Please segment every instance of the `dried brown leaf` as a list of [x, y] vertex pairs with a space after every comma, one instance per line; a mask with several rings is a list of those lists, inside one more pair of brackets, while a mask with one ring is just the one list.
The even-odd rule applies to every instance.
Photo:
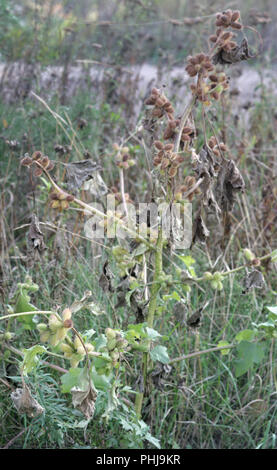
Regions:
[[15, 407], [20, 414], [26, 414], [30, 417], [35, 417], [41, 414], [45, 411], [43, 407], [38, 403], [36, 399], [32, 397], [31, 393], [27, 385], [24, 383], [23, 388], [18, 388], [11, 393], [11, 398]]
[[78, 387], [74, 387], [71, 389], [72, 399], [72, 403], [74, 407], [79, 409], [84, 415], [88, 419], [92, 418], [94, 413], [95, 408], [95, 404], [97, 396], [97, 392], [90, 382], [87, 389], [83, 390]]

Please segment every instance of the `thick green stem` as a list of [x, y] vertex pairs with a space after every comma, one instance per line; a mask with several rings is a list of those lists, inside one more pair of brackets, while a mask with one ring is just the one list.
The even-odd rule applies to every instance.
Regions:
[[[150, 292], [150, 298], [148, 311], [147, 318], [147, 325], [149, 328], [153, 328], [155, 314], [157, 305], [157, 300], [158, 294], [160, 287], [160, 279], [162, 271], [162, 262], [163, 244], [162, 227], [160, 227], [156, 247], [155, 258], [155, 262], [153, 282]], [[147, 383], [147, 372], [149, 356], [150, 340], [148, 346], [148, 351], [143, 353], [142, 370], [144, 389], [145, 390]], [[137, 394], [135, 406], [136, 412], [138, 417], [140, 418], [144, 394], [144, 391], [142, 391]]]

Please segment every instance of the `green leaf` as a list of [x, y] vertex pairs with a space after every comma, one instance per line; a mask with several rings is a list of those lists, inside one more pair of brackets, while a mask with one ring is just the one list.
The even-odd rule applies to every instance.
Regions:
[[171, 300], [181, 301], [181, 298], [179, 294], [175, 291], [174, 291], [170, 294], [164, 295], [163, 298], [164, 301]]
[[[15, 304], [14, 313], [20, 313], [36, 311], [38, 309], [30, 303], [30, 297], [28, 292], [34, 292], [38, 291], [39, 287], [37, 284], [33, 283], [32, 279], [27, 275], [24, 283], [19, 283], [16, 291], [14, 296], [12, 300], [13, 300]], [[33, 322], [33, 315], [23, 315], [17, 318], [20, 322], [24, 322], [26, 329], [34, 329], [35, 325]]]
[[246, 329], [241, 331], [236, 335], [235, 339], [240, 343], [242, 341], [249, 341], [249, 342], [253, 340], [255, 336], [255, 331], [248, 329]]
[[151, 359], [154, 361], [158, 361], [164, 364], [167, 364], [169, 361], [170, 360], [168, 354], [167, 349], [165, 346], [157, 345], [157, 346], [153, 348], [150, 352]]
[[69, 371], [61, 376], [61, 380], [62, 384], [61, 389], [62, 393], [70, 393], [71, 389], [79, 384], [79, 382], [83, 368], [70, 368]]
[[235, 373], [236, 377], [239, 377], [245, 373], [251, 368], [252, 368], [255, 363], [258, 364], [262, 361], [265, 353], [265, 346], [261, 344], [257, 343], [252, 343], [245, 341], [241, 341], [238, 346], [237, 349], [238, 354], [238, 358], [235, 362]]
[[189, 255], [186, 256], [182, 255], [178, 257], [184, 262], [187, 267], [191, 267], [195, 262], [195, 259], [194, 259]]
[[[229, 346], [230, 345], [227, 341], [223, 340], [222, 340], [216, 345], [219, 347], [225, 346]], [[225, 348], [227, 349], [223, 349], [220, 351], [222, 355], [228, 355], [229, 351], [230, 353], [230, 348]]]
[[154, 340], [162, 336], [161, 335], [160, 333], [159, 333], [155, 330], [151, 328], [147, 327], [145, 329], [148, 337], [149, 339]]
[[267, 306], [266, 308], [272, 313], [277, 315], [277, 306]]
[[47, 350], [44, 346], [38, 345], [36, 345], [28, 349], [23, 350], [24, 354], [22, 370], [23, 370], [23, 374], [26, 375], [32, 371], [38, 364], [39, 362], [38, 355], [47, 352]]
[[132, 257], [134, 257], [139, 256], [143, 254], [150, 249], [143, 243], [142, 243], [140, 244], [139, 244], [137, 248], [132, 252]]
[[111, 381], [113, 377], [112, 374], [108, 375], [108, 376], [104, 374], [100, 375], [97, 372], [95, 368], [96, 367], [92, 367], [91, 373], [91, 377], [94, 385], [97, 390], [107, 391], [110, 389], [111, 385]]
[[145, 437], [145, 439], [157, 448], [159, 449], [161, 448], [160, 443], [158, 439], [154, 437], [148, 432]]

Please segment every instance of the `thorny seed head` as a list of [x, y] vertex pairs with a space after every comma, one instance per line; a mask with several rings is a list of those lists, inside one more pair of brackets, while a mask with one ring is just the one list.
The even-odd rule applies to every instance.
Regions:
[[213, 64], [212, 64], [209, 56], [202, 53], [196, 54], [198, 55], [188, 57], [188, 62], [186, 68], [187, 73], [190, 77], [194, 77], [199, 74], [203, 76], [203, 77], [207, 76], [208, 72], [212, 71], [214, 68]]
[[237, 10], [233, 11], [229, 9], [221, 13], [217, 13], [216, 18], [216, 26], [226, 28], [230, 27], [238, 30], [242, 28], [242, 26], [240, 22], [239, 24], [240, 15], [240, 11]]

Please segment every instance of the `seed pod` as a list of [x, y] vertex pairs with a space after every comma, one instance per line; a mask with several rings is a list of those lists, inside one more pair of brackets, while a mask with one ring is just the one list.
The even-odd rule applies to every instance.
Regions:
[[156, 101], [156, 106], [161, 107], [164, 105], [164, 100], [163, 99], [159, 97]]
[[255, 259], [255, 255], [254, 254], [250, 249], [246, 248], [243, 250], [243, 254], [245, 258], [249, 261], [253, 261], [251, 260]]
[[156, 101], [156, 98], [155, 98], [151, 96], [145, 100], [145, 104], [148, 105], [155, 105]]
[[176, 176], [177, 172], [177, 168], [171, 167], [168, 172], [169, 176], [170, 177], [172, 178]]
[[52, 332], [56, 332], [62, 325], [61, 321], [53, 314], [51, 314], [48, 321], [48, 325], [50, 329]]
[[211, 42], [215, 43], [217, 40], [218, 39], [216, 35], [211, 35], [209, 38], [210, 42]]
[[41, 160], [41, 163], [44, 168], [46, 168], [49, 164], [50, 160], [49, 160], [48, 156], [44, 156]]
[[158, 166], [161, 162], [163, 160], [159, 157], [155, 157], [153, 160], [154, 166]]
[[233, 22], [236, 22], [240, 17], [240, 11], [236, 10], [237, 11], [233, 11], [231, 18], [232, 23]]
[[171, 115], [174, 113], [174, 109], [171, 104], [170, 107], [169, 106], [166, 110], [166, 112]]
[[73, 353], [72, 349], [70, 345], [66, 343], [62, 343], [59, 347], [62, 352], [70, 354], [69, 353], [73, 354], [71, 353]]
[[68, 196], [67, 194], [66, 200], [70, 202], [72, 202], [74, 200], [74, 196], [69, 194]]
[[154, 108], [152, 112], [152, 116], [155, 117], [159, 118], [163, 116], [163, 111], [162, 109], [157, 107], [158, 108]]
[[172, 130], [176, 129], [177, 126], [176, 121], [172, 120], [171, 119], [168, 123], [168, 125]]
[[242, 25], [240, 23], [232, 22], [231, 27], [235, 29], [240, 30], [242, 29]]
[[211, 92], [211, 96], [216, 100], [219, 100], [220, 96], [218, 92], [214, 92], [212, 94]]
[[158, 150], [162, 150], [164, 146], [163, 147], [163, 143], [159, 141], [155, 141], [154, 144], [154, 145]]
[[66, 328], [69, 329], [73, 327], [73, 321], [71, 319], [67, 319], [63, 321], [63, 325], [65, 329]]
[[30, 157], [26, 155], [21, 161], [21, 165], [25, 166], [29, 166], [31, 165], [33, 161]]
[[41, 323], [37, 325], [37, 329], [41, 332], [46, 331], [48, 330], [48, 326], [44, 323]]
[[184, 127], [182, 131], [182, 134], [189, 134], [193, 132], [193, 129], [190, 127]]
[[187, 134], [182, 134], [181, 139], [181, 141], [186, 142], [190, 142], [191, 139], [190, 138]]
[[50, 205], [51, 208], [56, 209], [60, 207], [60, 203], [59, 200], [53, 200]]
[[49, 171], [53, 170], [53, 169], [55, 166], [54, 162], [50, 160], [49, 161], [48, 166], [45, 168]]
[[163, 137], [166, 141], [167, 140], [173, 137], [174, 135], [174, 130], [169, 127], [167, 127], [164, 132]]
[[164, 150], [167, 151], [172, 151], [174, 147], [174, 145], [172, 144], [167, 144], [164, 146]]
[[42, 342], [47, 342], [49, 340], [50, 336], [50, 331], [44, 331], [46, 332], [42, 332], [40, 336], [41, 343]]
[[163, 169], [163, 170], [167, 168], [170, 164], [170, 160], [166, 158], [165, 157], [162, 161], [161, 165], [161, 169]]
[[36, 167], [34, 171], [34, 176], [37, 177], [41, 176], [43, 174], [43, 170], [41, 168], [37, 167]]
[[106, 336], [108, 340], [113, 339], [116, 337], [116, 331], [111, 328], [106, 328], [105, 333]]
[[64, 200], [60, 202], [60, 204], [61, 210], [65, 210], [69, 208], [69, 204], [67, 200]]
[[190, 64], [191, 65], [188, 65], [185, 69], [190, 77], [193, 77], [197, 75], [198, 71], [196, 70], [195, 66], [194, 66]]
[[34, 160], [38, 160], [43, 157], [43, 155], [41, 151], [35, 151], [32, 155], [32, 159]]

